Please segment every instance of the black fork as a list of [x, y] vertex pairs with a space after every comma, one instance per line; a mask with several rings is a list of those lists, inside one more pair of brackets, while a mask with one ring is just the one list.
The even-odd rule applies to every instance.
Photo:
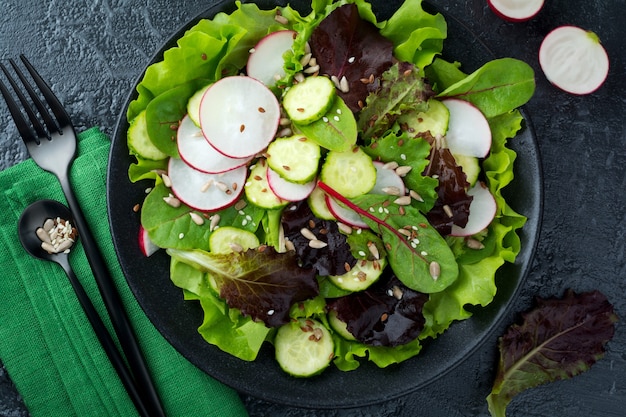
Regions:
[[21, 106], [15, 101], [6, 85], [0, 79], [0, 92], [4, 98], [14, 121], [32, 159], [43, 169], [55, 175], [59, 181], [75, 221], [82, 243], [101, 295], [133, 376], [130, 381], [127, 370], [116, 368], [130, 395], [142, 416], [165, 416], [164, 412], [135, 335], [115, 285], [72, 190], [68, 173], [76, 154], [77, 144], [77, 137], [69, 116], [61, 103], [24, 55], [20, 55], [20, 59], [43, 97], [43, 102], [15, 61], [9, 60], [10, 64], [30, 98], [30, 102], [22, 91], [6, 66], [0, 63], [1, 68], [20, 102]]

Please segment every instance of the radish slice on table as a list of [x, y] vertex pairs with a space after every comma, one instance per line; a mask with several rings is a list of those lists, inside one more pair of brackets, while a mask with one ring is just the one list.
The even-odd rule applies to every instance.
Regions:
[[542, 8], [545, 0], [488, 0], [488, 3], [493, 12], [500, 17], [506, 20], [514, 22], [519, 22], [529, 20], [538, 14]]
[[570, 93], [580, 95], [589, 94], [595, 91], [604, 83], [609, 71], [609, 59], [606, 51], [595, 33], [573, 26], [562, 26], [553, 30], [544, 38], [539, 51], [539, 63], [547, 79], [558, 88]]
[[200, 171], [208, 173], [219, 173], [241, 167], [251, 160], [251, 157], [243, 158], [233, 158], [224, 155], [211, 146], [202, 133], [201, 129], [197, 127], [189, 116], [185, 116], [180, 123], [177, 133], [177, 141], [179, 156], [190, 166]]
[[203, 97], [200, 106], [200, 124], [204, 136], [217, 151], [232, 158], [242, 158], [251, 157], [264, 150], [274, 137], [278, 128], [280, 117], [280, 104], [270, 89], [254, 78], [245, 76], [229, 76], [221, 79], [209, 87]]
[[186, 164], [183, 160], [176, 158], [170, 158], [168, 169], [168, 175], [172, 183], [171, 188], [175, 196], [182, 202], [192, 208], [202, 211], [216, 211], [227, 207], [235, 203], [243, 191], [247, 173], [247, 167], [243, 166], [220, 174], [213, 174], [201, 172]]
[[283, 178], [275, 171], [268, 167], [267, 170], [267, 180], [270, 188], [276, 196], [283, 200], [290, 201], [300, 201], [306, 199], [314, 189], [316, 185], [316, 179], [302, 184], [289, 181]]
[[139, 232], [139, 245], [140, 249], [144, 256], [149, 257], [161, 248], [155, 245], [149, 237], [147, 230], [144, 227], [140, 225]]
[[448, 129], [446, 135], [446, 142], [449, 149], [454, 154], [483, 158], [487, 156], [491, 147], [492, 137], [490, 127], [487, 120], [480, 110], [471, 103], [467, 101], [453, 98], [442, 100], [442, 102], [448, 109], [450, 113]]
[[350, 226], [364, 229], [369, 227], [361, 218], [361, 216], [355, 211], [349, 208], [343, 206], [333, 198], [327, 195], [325, 197], [327, 206], [329, 210], [336, 219]]
[[285, 64], [283, 56], [285, 52], [291, 49], [297, 33], [290, 30], [283, 30], [268, 34], [260, 40], [252, 50], [247, 62], [247, 75], [260, 81], [267, 86], [271, 86], [275, 85], [277, 80], [285, 76], [284, 66]]
[[390, 195], [397, 195], [402, 196], [406, 195], [406, 187], [401, 177], [394, 170], [389, 168], [383, 163], [379, 161], [374, 161], [373, 163], [376, 169], [376, 181], [374, 186], [370, 192], [371, 194]]
[[485, 184], [479, 181], [476, 185], [468, 190], [467, 194], [473, 197], [469, 210], [469, 217], [466, 226], [462, 228], [455, 225], [452, 228], [451, 235], [456, 236], [471, 236], [485, 229], [491, 223], [495, 216], [497, 208], [495, 199]]

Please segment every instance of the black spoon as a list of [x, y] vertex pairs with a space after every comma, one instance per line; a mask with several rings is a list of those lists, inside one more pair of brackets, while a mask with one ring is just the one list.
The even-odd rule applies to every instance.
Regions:
[[18, 230], [20, 241], [27, 252], [35, 258], [51, 261], [60, 265], [66, 273], [84, 311], [89, 321], [108, 357], [118, 374], [128, 393], [139, 412], [141, 416], [149, 417], [149, 413], [139, 393], [134, 380], [114, 342], [84, 289], [73, 271], [69, 262], [69, 253], [72, 249], [67, 250], [56, 253], [50, 253], [42, 247], [42, 240], [36, 231], [43, 227], [46, 220], [59, 218], [74, 223], [69, 208], [54, 200], [40, 200], [33, 203], [26, 208], [20, 217]]

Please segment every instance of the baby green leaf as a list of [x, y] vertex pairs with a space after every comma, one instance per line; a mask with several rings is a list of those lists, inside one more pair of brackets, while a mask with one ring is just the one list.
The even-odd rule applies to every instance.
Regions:
[[570, 289], [563, 298], [537, 299], [537, 307], [523, 315], [523, 324], [512, 325], [499, 342], [500, 354], [499, 369], [491, 392], [487, 399], [490, 413], [494, 417], [505, 417], [506, 407], [514, 396], [525, 390], [546, 383], [570, 378], [587, 370], [604, 355], [604, 346], [614, 335], [614, 324], [618, 319], [606, 297], [598, 291], [576, 294]]
[[523, 105], [532, 97], [535, 89], [534, 71], [529, 65], [522, 61], [511, 58], [503, 58], [490, 61], [465, 78], [450, 86], [440, 93], [437, 97], [454, 97], [469, 101], [478, 107], [487, 118], [493, 117], [510, 111]]

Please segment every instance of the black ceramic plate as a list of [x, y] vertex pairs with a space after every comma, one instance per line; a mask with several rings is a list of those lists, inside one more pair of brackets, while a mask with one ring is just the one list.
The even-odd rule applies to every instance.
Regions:
[[[497, 280], [498, 294], [488, 307], [476, 309], [472, 318], [455, 324], [441, 336], [426, 345], [419, 355], [401, 364], [382, 369], [366, 362], [354, 372], [341, 372], [332, 366], [321, 375], [310, 379], [293, 379], [279, 369], [270, 346], [265, 347], [255, 362], [244, 362], [223, 352], [204, 341], [197, 331], [203, 316], [199, 303], [183, 301], [182, 291], [174, 286], [169, 279], [169, 258], [162, 250], [148, 259], [141, 255], [137, 242], [139, 215], [133, 215], [132, 207], [143, 200], [148, 183], [131, 184], [126, 174], [131, 161], [126, 144], [127, 121], [122, 113], [114, 138], [110, 158], [108, 182], [108, 208], [114, 244], [124, 273], [137, 300], [154, 325], [179, 352], [198, 367], [222, 382], [240, 391], [269, 401], [301, 407], [326, 408], [361, 406], [386, 400], [417, 390], [448, 372], [474, 351], [499, 323], [528, 273], [538, 237], [542, 207], [542, 178], [537, 144], [528, 120], [523, 131], [509, 144], [518, 154], [514, 181], [506, 190], [506, 198], [510, 205], [529, 219], [521, 233], [522, 250], [515, 264], [507, 264], [499, 270]], [[465, 72], [471, 72], [494, 57], [478, 39], [466, 30], [460, 21], [446, 15], [449, 27], [449, 35], [444, 48], [446, 58], [462, 62]], [[172, 47], [183, 32], [202, 18], [210, 18], [220, 11], [232, 12], [234, 5], [233, 0], [217, 0], [207, 11], [180, 30], [163, 46], [150, 63], [162, 60], [162, 52]], [[389, 17], [402, 1], [373, 1], [374, 10], [381, 20]], [[304, 12], [310, 11], [310, 0], [290, 2], [292, 6]], [[258, 1], [260, 8], [270, 8], [283, 2]], [[137, 97], [133, 90], [128, 101]]]

